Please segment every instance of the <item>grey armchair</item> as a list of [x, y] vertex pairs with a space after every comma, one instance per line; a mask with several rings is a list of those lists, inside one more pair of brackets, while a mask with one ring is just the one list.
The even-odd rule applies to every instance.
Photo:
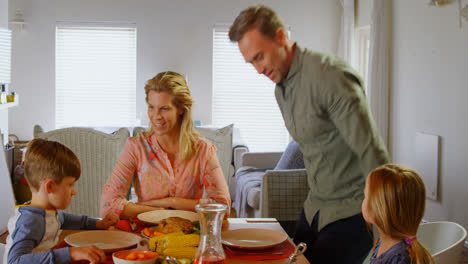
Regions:
[[[246, 203], [240, 203], [241, 208], [235, 208], [237, 212], [242, 211], [246, 214], [237, 215], [240, 217], [249, 217], [276, 218], [286, 230], [290, 236], [293, 236], [295, 229], [295, 224], [299, 217], [309, 190], [306, 171], [305, 169], [276, 170], [268, 169], [263, 175], [260, 186], [250, 188], [247, 192]], [[241, 167], [237, 173], [246, 168], [274, 168], [281, 157], [282, 152], [247, 152], [242, 155]], [[240, 204], [236, 193], [236, 195], [234, 204]], [[248, 178], [248, 175], [243, 176]]]
[[122, 128], [112, 134], [105, 133], [89, 128], [71, 127], [44, 132], [40, 125], [34, 125], [34, 138], [44, 138], [60, 142], [70, 148], [77, 156], [80, 160], [82, 169], [82, 174], [79, 180], [75, 184], [77, 194], [72, 200], [71, 204], [65, 211], [76, 214], [81, 214], [93, 217], [99, 217], [99, 212], [100, 200], [103, 187], [110, 175], [120, 155], [126, 141], [129, 136], [129, 132], [127, 128]]

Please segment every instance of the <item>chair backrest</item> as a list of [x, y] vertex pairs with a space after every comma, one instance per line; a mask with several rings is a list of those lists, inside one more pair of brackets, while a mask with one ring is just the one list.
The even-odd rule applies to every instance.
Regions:
[[82, 175], [75, 185], [78, 194], [74, 196], [70, 205], [65, 211], [70, 213], [86, 215], [93, 217], [99, 217], [99, 208], [102, 189], [110, 175], [120, 155], [126, 141], [129, 136], [129, 132], [127, 128], [122, 128], [113, 134], [108, 134], [88, 128], [71, 127], [44, 132], [40, 126], [36, 125], [34, 128], [34, 138], [44, 138], [60, 142], [70, 148], [77, 156], [80, 160], [82, 169]]
[[134, 127], [132, 133], [132, 137], [135, 137], [142, 132], [146, 131], [148, 129], [144, 127], [136, 126], [138, 127]]
[[441, 222], [433, 222], [422, 224], [420, 226], [417, 233], [418, 240], [422, 243], [422, 245], [428, 249], [437, 264], [460, 263], [464, 246], [464, 243], [467, 236], [467, 232], [464, 227], [456, 223], [443, 221]]
[[196, 131], [209, 140], [216, 147], [217, 151], [217, 156], [225, 178], [229, 187], [230, 181], [230, 167], [232, 164], [233, 152], [232, 148], [233, 136], [233, 124], [226, 126], [221, 128], [203, 127], [195, 127]]

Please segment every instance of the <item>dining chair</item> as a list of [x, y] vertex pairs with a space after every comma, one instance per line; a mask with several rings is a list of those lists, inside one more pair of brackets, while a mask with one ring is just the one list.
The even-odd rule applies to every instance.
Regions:
[[425, 223], [420, 225], [417, 234], [418, 239], [425, 248], [430, 252], [434, 259], [436, 264], [444, 264], [451, 263], [455, 264], [460, 263], [462, 256], [465, 241], [467, 237], [467, 232], [464, 227], [454, 222], [442, 221], [434, 222]]
[[70, 213], [86, 215], [93, 217], [100, 217], [99, 208], [102, 189], [110, 175], [120, 155], [124, 145], [129, 135], [129, 130], [126, 128], [121, 128], [117, 131], [111, 134], [104, 133], [90, 128], [72, 127], [53, 130], [46, 132], [38, 125], [34, 125], [34, 138], [43, 138], [60, 142], [71, 149], [77, 156], [80, 160], [82, 173], [80, 178], [75, 184], [77, 194], [74, 196], [70, 205], [65, 211]]
[[[417, 233], [417, 240], [427, 249], [434, 259], [435, 264], [456, 264], [461, 263], [462, 253], [463, 255], [464, 244], [467, 236], [467, 232], [464, 227], [454, 222], [442, 221], [431, 222], [420, 224]], [[369, 264], [372, 250], [371, 251], [363, 264]]]

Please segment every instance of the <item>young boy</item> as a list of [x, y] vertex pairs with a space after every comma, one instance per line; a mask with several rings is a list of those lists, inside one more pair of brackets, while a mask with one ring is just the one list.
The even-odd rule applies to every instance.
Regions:
[[68, 263], [79, 260], [87, 260], [93, 264], [107, 261], [104, 251], [94, 246], [86, 247], [68, 247], [57, 249], [52, 248], [57, 244], [61, 229], [105, 229], [118, 223], [118, 216], [114, 214], [107, 215], [103, 220], [99, 220], [77, 215], [56, 211], [66, 209], [71, 202], [72, 196], [76, 194], [74, 183], [79, 179], [81, 172], [80, 162], [74, 153], [68, 148], [60, 143], [43, 139], [33, 139], [28, 146], [25, 158], [25, 175], [32, 193], [32, 200], [26, 204], [17, 206], [14, 215], [9, 219], [8, 226], [9, 233], [4, 255], [3, 263]]

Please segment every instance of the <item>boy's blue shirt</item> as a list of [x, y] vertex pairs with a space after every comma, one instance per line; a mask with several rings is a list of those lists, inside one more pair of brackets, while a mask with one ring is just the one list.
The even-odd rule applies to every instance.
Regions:
[[11, 217], [8, 224], [9, 234], [5, 248], [4, 263], [12, 264], [29, 263], [71, 263], [68, 247], [57, 249], [51, 249], [57, 244], [60, 233], [60, 229], [96, 229], [96, 224], [97, 220], [89, 217], [62, 212], [52, 211], [26, 205], [22, 205], [15, 208], [15, 215]]

